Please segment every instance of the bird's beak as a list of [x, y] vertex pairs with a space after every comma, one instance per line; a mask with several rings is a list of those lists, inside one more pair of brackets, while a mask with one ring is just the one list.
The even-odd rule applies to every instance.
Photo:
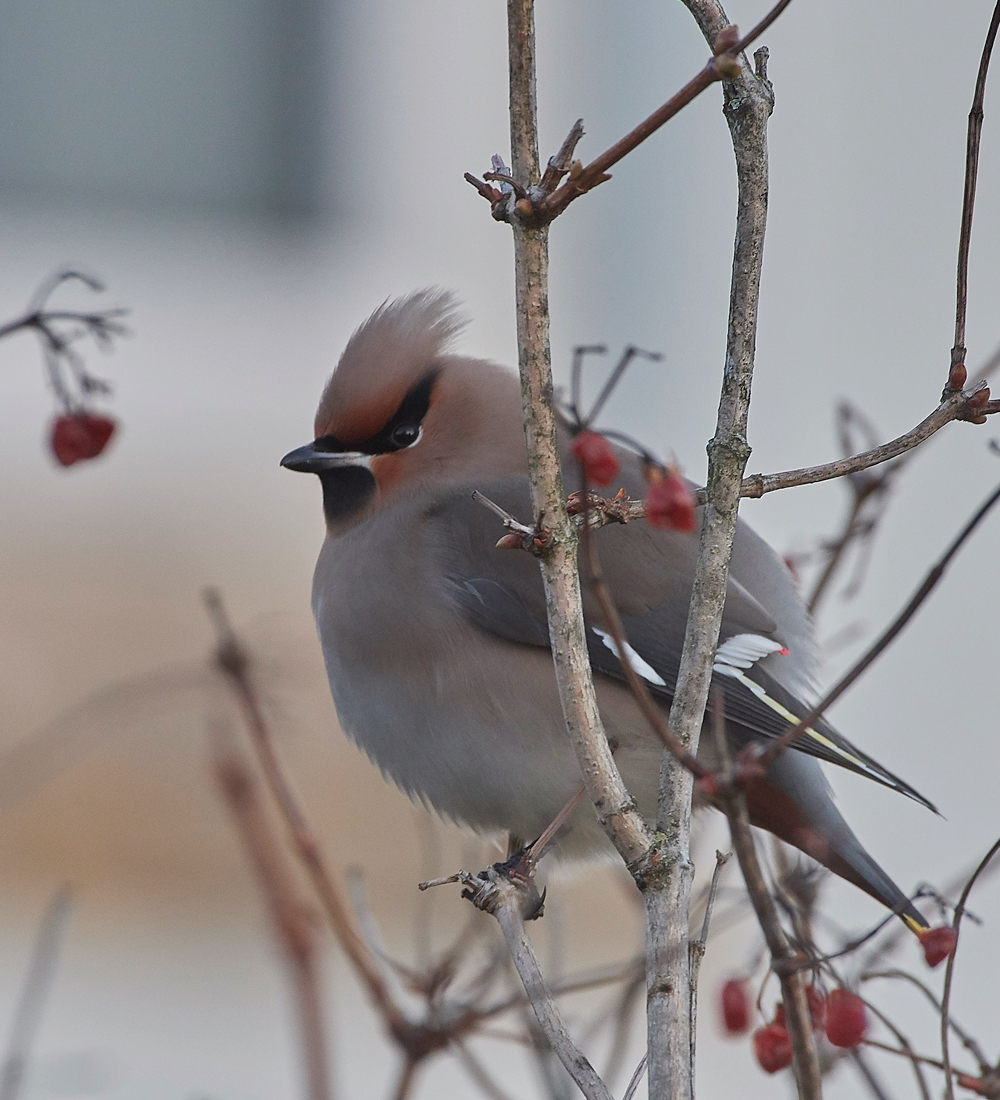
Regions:
[[282, 458], [280, 465], [295, 472], [304, 472], [318, 474], [331, 469], [346, 467], [359, 467], [370, 468], [372, 456], [358, 452], [333, 452], [317, 450], [314, 444], [311, 443], [291, 451]]

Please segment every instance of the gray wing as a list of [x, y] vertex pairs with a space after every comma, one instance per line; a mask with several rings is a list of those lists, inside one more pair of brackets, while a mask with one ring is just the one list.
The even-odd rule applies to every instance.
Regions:
[[[609, 526], [596, 533], [602, 568], [621, 616], [634, 666], [666, 707], [675, 691], [697, 549], [697, 536], [651, 530], [644, 522]], [[504, 531], [498, 519], [463, 492], [442, 500], [428, 514], [447, 595], [478, 628], [517, 644], [549, 646], [543, 587], [537, 563], [528, 553], [495, 548]], [[730, 734], [739, 746], [757, 738], [775, 739], [809, 710], [794, 690], [803, 678], [796, 655], [771, 652], [792, 639], [744, 586], [730, 579], [713, 682], [723, 689]], [[794, 744], [796, 749], [866, 776], [935, 809], [931, 803], [821, 720]], [[622, 681], [623, 669], [594, 600], [583, 592], [589, 654], [593, 671]], [[527, 479], [511, 478], [480, 486], [482, 492], [511, 514], [521, 519], [532, 515]], [[742, 524], [742, 579], [752, 581], [753, 552], [766, 545]], [[794, 591], [776, 594], [787, 604], [796, 600]], [[642, 488], [625, 484], [636, 497]]]

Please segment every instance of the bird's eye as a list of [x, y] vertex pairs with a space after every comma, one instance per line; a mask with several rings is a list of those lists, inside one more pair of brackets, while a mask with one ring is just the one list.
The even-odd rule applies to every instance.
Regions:
[[420, 429], [418, 425], [403, 423], [393, 428], [390, 434], [390, 440], [397, 449], [402, 449], [410, 446], [418, 440], [420, 433]]

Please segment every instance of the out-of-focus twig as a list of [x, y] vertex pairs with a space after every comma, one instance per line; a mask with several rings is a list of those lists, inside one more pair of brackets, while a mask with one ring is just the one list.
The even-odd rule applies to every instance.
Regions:
[[494, 1081], [480, 1061], [472, 1052], [466, 1043], [456, 1041], [452, 1047], [457, 1059], [480, 1090], [491, 1100], [510, 1100], [508, 1094]]
[[18, 999], [0, 1072], [0, 1100], [18, 1100], [36, 1035], [55, 971], [59, 950], [67, 928], [73, 902], [69, 887], [63, 886], [55, 892], [48, 904], [39, 927], [28, 968]]
[[999, 485], [977, 510], [927, 574], [923, 582], [897, 617], [868, 650], [852, 667], [797, 724], [793, 726], [758, 756], [760, 766], [767, 767], [821, 717], [833, 702], [848, 690], [903, 630], [942, 578], [951, 561], [1000, 497]]
[[745, 795], [732, 781], [732, 768], [726, 731], [722, 692], [717, 690], [713, 696], [713, 731], [716, 749], [722, 762], [722, 779], [719, 796], [728, 820], [733, 845], [750, 899], [771, 955], [771, 969], [779, 976], [787, 1029], [793, 1052], [793, 1068], [800, 1100], [822, 1100], [822, 1082], [800, 957], [793, 951], [781, 922], [758, 858], [748, 815]]
[[326, 1036], [313, 928], [304, 904], [300, 899], [256, 789], [256, 781], [249, 765], [238, 750], [219, 742], [215, 751], [215, 773], [221, 791], [236, 821], [243, 845], [252, 864], [269, 912], [276, 936], [289, 965], [295, 988], [309, 1100], [330, 1100], [332, 1094], [327, 1061]]
[[906, 1036], [893, 1022], [889, 1017], [869, 1001], [865, 1001], [866, 1008], [875, 1015], [892, 1033], [900, 1045], [900, 1052], [909, 1058], [914, 1072], [918, 1088], [921, 1094], [921, 1100], [931, 1100], [927, 1084], [922, 1067], [922, 1060], [914, 1051], [912, 1045]]
[[280, 809], [297, 852], [309, 875], [335, 935], [393, 1034], [406, 1041], [412, 1027], [393, 1002], [380, 974], [375, 959], [349, 918], [347, 909], [322, 856], [313, 831], [279, 760], [268, 725], [249, 674], [249, 658], [233, 631], [218, 591], [210, 590], [205, 593], [205, 604], [215, 626], [219, 640], [215, 658], [216, 667], [226, 676], [236, 695], [267, 783]]
[[[707, 944], [715, 901], [722, 870], [731, 857], [731, 853], [724, 854], [717, 850], [715, 864], [707, 896], [702, 928], [698, 938], [690, 941], [689, 948], [691, 958], [690, 963], [691, 1018], [696, 1023], [697, 1019], [699, 975]], [[694, 1051], [692, 1051], [692, 1063], [694, 1059]], [[695, 1032], [692, 1028], [692, 1038]]]
[[128, 310], [117, 308], [93, 311], [60, 310], [47, 308], [48, 300], [59, 287], [70, 281], [79, 281], [96, 293], [103, 291], [105, 287], [92, 276], [76, 270], [62, 270], [46, 279], [34, 294], [26, 312], [21, 317], [0, 326], [0, 340], [21, 331], [33, 331], [41, 343], [52, 388], [66, 412], [78, 412], [93, 394], [107, 393], [111, 389], [106, 382], [90, 374], [73, 344], [89, 335], [102, 350], [109, 350], [115, 339], [129, 334], [122, 321]]
[[[907, 982], [919, 990], [923, 994], [939, 1017], [943, 1014], [943, 1006], [941, 1002], [923, 981], [907, 971], [898, 969], [879, 971], [865, 971], [859, 978], [863, 981], [882, 979], [899, 980]], [[958, 1023], [953, 1017], [949, 1017], [948, 1024], [951, 1030], [963, 1045], [976, 1060], [981, 1073], [988, 1072], [992, 1067], [975, 1038]]]
[[974, 96], [968, 122], [966, 163], [962, 214], [957, 263], [955, 339], [951, 354], [951, 368], [965, 363], [966, 353], [965, 340], [969, 252], [976, 190], [986, 82], [992, 53], [1000, 22], [1000, 0], [997, 1], [988, 30], [977, 76]]
[[943, 986], [941, 1006], [941, 1042], [947, 1100], [954, 1100], [954, 1088], [952, 1078], [950, 1056], [950, 1002], [959, 935], [967, 899], [977, 880], [1000, 849], [1000, 839], [998, 839], [985, 855], [967, 882], [960, 896], [955, 908], [952, 927], [956, 935], [955, 947], [948, 956]]

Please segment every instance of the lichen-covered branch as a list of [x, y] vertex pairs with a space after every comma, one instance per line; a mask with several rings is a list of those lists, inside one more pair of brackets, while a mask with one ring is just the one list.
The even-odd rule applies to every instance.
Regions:
[[[567, 514], [557, 446], [549, 340], [547, 228], [532, 228], [513, 222], [518, 350], [525, 429], [533, 508], [551, 534], [540, 562], [545, 588], [551, 646], [560, 698], [569, 736], [578, 757], [586, 788], [603, 826], [632, 872], [642, 874], [651, 856], [653, 840], [616, 768], [596, 704], [585, 638], [577, 563], [577, 531]], [[522, 187], [529, 188], [539, 180], [535, 92], [533, 0], [508, 0], [512, 174]]]
[[[716, 433], [708, 446], [709, 470], [700, 546], [678, 680], [669, 722], [673, 735], [692, 752], [696, 752], [707, 702], [714, 653], [720, 627], [744, 470], [749, 454], [746, 433], [755, 345], [758, 297], [767, 206], [767, 165], [766, 126], [774, 101], [764, 66], [767, 51], [759, 51], [756, 73], [744, 63], [737, 79], [724, 84], [724, 111], [732, 135], [739, 185], [727, 349]], [[661, 772], [657, 830], [664, 835], [670, 872], [656, 888], [645, 891], [648, 934], [657, 956], [649, 961], [659, 975], [649, 992], [648, 1013], [650, 1097], [689, 1097], [677, 1084], [682, 1067], [692, 1076], [688, 1013], [690, 984], [687, 924], [693, 868], [689, 858], [692, 776], [665, 753]], [[714, 43], [730, 22], [717, 0], [684, 0], [709, 43]]]

